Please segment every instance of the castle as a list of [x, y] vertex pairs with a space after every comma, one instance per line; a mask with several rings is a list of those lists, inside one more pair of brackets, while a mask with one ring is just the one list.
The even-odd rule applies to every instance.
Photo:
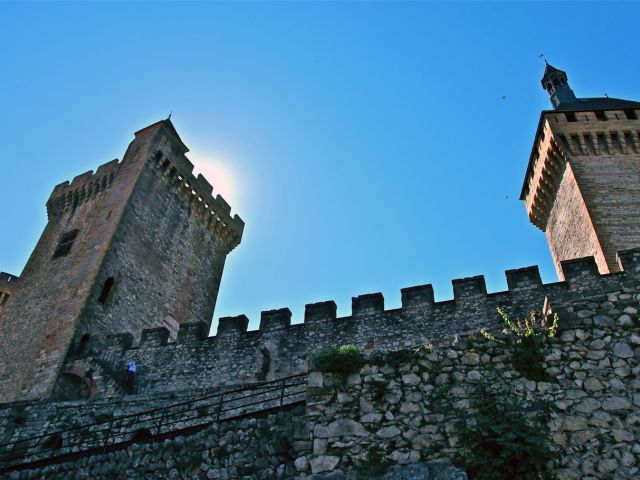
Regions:
[[483, 276], [453, 280], [454, 300], [435, 303], [431, 284], [402, 289], [402, 308], [385, 310], [382, 293], [353, 297], [351, 317], [337, 318], [334, 301], [306, 305], [304, 323], [292, 325], [288, 308], [262, 312], [258, 331], [249, 331], [246, 316], [220, 318], [216, 336], [207, 337], [226, 256], [241, 242], [244, 224], [221, 196], [212, 197], [212, 187], [202, 175], [194, 177], [185, 145], [168, 118], [136, 132], [121, 162], [114, 160], [55, 187], [47, 203], [48, 223], [20, 277], [4, 273], [0, 277], [0, 400], [9, 408], [16, 403], [127, 399], [121, 373], [126, 360], [136, 355], [144, 367], [137, 380], [136, 394], [149, 396], [201, 392], [272, 381], [306, 373], [308, 353], [320, 348], [351, 343], [366, 352], [386, 352], [439, 341], [495, 325], [497, 306], [516, 316], [547, 304], [562, 305], [618, 289], [631, 288], [640, 264], [640, 233], [640, 103], [612, 98], [577, 98], [569, 86], [566, 73], [547, 64], [542, 81], [554, 108], [541, 114], [521, 193], [530, 221], [545, 232], [561, 283], [543, 284], [536, 266], [506, 271], [508, 291], [487, 293]]

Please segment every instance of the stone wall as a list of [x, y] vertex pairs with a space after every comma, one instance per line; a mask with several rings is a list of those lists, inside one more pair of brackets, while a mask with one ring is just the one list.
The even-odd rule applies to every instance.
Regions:
[[[491, 326], [500, 321], [495, 309], [500, 306], [513, 316], [526, 315], [533, 309], [542, 309], [545, 300], [553, 305], [562, 305], [586, 295], [594, 295], [638, 284], [637, 272], [640, 267], [640, 249], [620, 254], [627, 271], [601, 277], [593, 258], [563, 262], [566, 282], [542, 284], [536, 267], [506, 272], [509, 291], [487, 294], [483, 276], [453, 281], [454, 297], [452, 301], [434, 302], [431, 285], [404, 289], [402, 293], [402, 308], [385, 310], [382, 294], [365, 295], [353, 298], [352, 317], [336, 318], [336, 306], [332, 301], [306, 306], [304, 323], [291, 325], [291, 312], [287, 309], [263, 312], [259, 331], [247, 331], [247, 317], [224, 318], [220, 320], [217, 336], [205, 338], [205, 325], [193, 324], [182, 325], [176, 342], [168, 342], [168, 331], [161, 329], [145, 331], [138, 345], [133, 349], [133, 338], [121, 336], [96, 341], [88, 348], [96, 362], [109, 371], [121, 371], [130, 357], [139, 356], [141, 363], [138, 392], [146, 394], [220, 385], [269, 380], [306, 371], [308, 354], [318, 349], [335, 345], [353, 344], [368, 352], [393, 350], [426, 343]], [[75, 365], [74, 360], [69, 358], [68, 366]]]
[[[609, 285], [608, 291], [595, 294], [586, 290], [563, 305], [554, 305], [561, 319], [557, 337], [547, 339], [548, 352], [542, 364], [545, 375], [543, 382], [523, 378], [512, 365], [512, 348], [476, 333], [459, 336], [409, 349], [369, 354], [363, 368], [345, 378], [317, 372], [309, 373], [305, 417], [283, 413], [266, 419], [246, 419], [212, 424], [204, 430], [160, 443], [144, 443], [119, 452], [92, 456], [66, 464], [14, 474], [12, 478], [68, 478], [72, 471], [76, 478], [108, 478], [112, 476], [171, 478], [315, 478], [372, 478], [370, 468], [384, 464], [402, 465], [465, 458], [456, 424], [457, 408], [473, 416], [476, 387], [484, 382], [502, 388], [541, 408], [549, 409], [550, 444], [561, 454], [553, 468], [558, 480], [636, 479], [640, 471], [640, 288], [637, 281], [638, 269], [627, 268], [625, 283], [623, 272], [606, 277], [619, 280]], [[26, 402], [6, 405], [1, 416], [2, 437], [25, 438], [72, 421], [87, 421], [114, 412], [121, 416], [180, 400], [169, 394], [78, 402]], [[129, 435], [132, 427], [125, 420], [114, 426]], [[23, 417], [23, 427], [10, 420], [17, 415]], [[195, 390], [184, 393], [185, 397], [204, 394]], [[171, 437], [169, 430], [159, 432]], [[183, 421], [180, 427], [193, 425]]]
[[594, 256], [601, 272], [609, 272], [606, 260], [590, 215], [575, 177], [572, 165], [567, 164], [558, 187], [554, 202], [550, 212], [545, 233], [550, 247], [554, 263], [561, 279], [563, 278], [561, 263], [562, 259]]
[[258, 479], [267, 480], [296, 477], [298, 472], [293, 461], [309, 449], [308, 432], [303, 416], [303, 407], [287, 412], [281, 412], [258, 418], [246, 418], [212, 425], [201, 431], [188, 436], [183, 436], [145, 443], [139, 442], [132, 443], [128, 448], [82, 458], [75, 461], [28, 470], [15, 471], [5, 477], [13, 480], [41, 478], [60, 479], [118, 478], [137, 479]]
[[330, 374], [310, 373], [307, 409], [313, 441], [313, 454], [306, 458], [313, 473], [325, 473], [338, 469], [345, 471], [356, 470], [366, 464], [371, 452], [376, 452], [380, 461], [405, 464], [437, 458], [464, 458], [465, 452], [460, 446], [460, 431], [456, 429], [454, 407], [473, 413], [474, 405], [474, 386], [482, 382], [500, 386], [531, 402], [551, 408], [550, 428], [552, 445], [562, 454], [554, 472], [559, 480], [598, 479], [634, 479], [640, 477], [640, 316], [640, 287], [622, 289], [574, 301], [561, 310], [561, 330], [557, 337], [548, 340], [549, 352], [544, 361], [546, 380], [537, 382], [522, 377], [512, 366], [510, 349], [481, 335], [469, 336], [438, 346], [427, 346], [408, 352], [392, 352], [369, 360], [364, 368], [343, 381]]

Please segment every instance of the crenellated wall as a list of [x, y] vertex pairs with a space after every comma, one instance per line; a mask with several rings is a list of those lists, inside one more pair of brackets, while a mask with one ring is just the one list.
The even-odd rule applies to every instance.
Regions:
[[620, 253], [620, 260], [625, 272], [600, 276], [593, 257], [562, 262], [566, 281], [547, 284], [542, 284], [537, 267], [506, 271], [508, 291], [487, 293], [483, 276], [453, 280], [454, 300], [435, 302], [431, 285], [402, 289], [402, 308], [385, 310], [383, 295], [379, 293], [358, 296], [352, 299], [352, 316], [337, 319], [335, 302], [330, 301], [306, 305], [304, 323], [291, 324], [291, 312], [287, 308], [262, 312], [259, 330], [247, 331], [248, 319], [244, 316], [220, 318], [216, 337], [206, 337], [206, 324], [182, 324], [176, 342], [168, 342], [169, 332], [163, 328], [145, 330], [135, 348], [133, 336], [124, 335], [92, 340], [89, 350], [97, 362], [114, 371], [122, 370], [128, 359], [134, 356], [140, 358], [137, 392], [146, 394], [273, 379], [306, 371], [309, 353], [328, 346], [354, 344], [365, 351], [387, 351], [421, 344], [436, 343], [441, 339], [499, 324], [500, 319], [495, 309], [502, 307], [513, 316], [525, 316], [533, 309], [542, 309], [545, 301], [556, 307], [581, 298], [639, 284], [640, 248]]

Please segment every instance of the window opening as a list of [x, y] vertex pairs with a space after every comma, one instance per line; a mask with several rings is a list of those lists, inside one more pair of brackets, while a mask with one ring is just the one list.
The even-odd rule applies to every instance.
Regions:
[[76, 229], [68, 232], [63, 233], [60, 238], [57, 246], [55, 250], [52, 258], [56, 258], [60, 257], [65, 256], [69, 253], [76, 238], [78, 234], [78, 230]]
[[575, 122], [577, 121], [576, 116], [574, 112], [566, 112], [565, 115], [567, 121], [570, 122]]
[[637, 117], [635, 110], [631, 109], [624, 110], [624, 111], [626, 118], [630, 120], [634, 120], [638, 118]]
[[598, 110], [594, 112], [598, 120], [602, 121], [606, 121], [607, 119], [605, 112], [600, 110]]
[[77, 350], [77, 355], [81, 355], [83, 354], [87, 344], [89, 342], [90, 336], [89, 334], [85, 334], [81, 337]]
[[101, 305], [105, 303], [114, 284], [114, 279], [113, 277], [109, 277], [105, 282], [103, 286], [103, 288], [98, 300]]

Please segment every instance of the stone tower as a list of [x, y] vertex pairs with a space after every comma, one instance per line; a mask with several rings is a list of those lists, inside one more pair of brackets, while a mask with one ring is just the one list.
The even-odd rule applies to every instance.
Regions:
[[543, 88], [548, 92], [554, 110], [542, 111], [520, 198], [524, 202], [531, 222], [545, 232], [559, 278], [564, 279], [560, 261], [593, 255], [602, 274], [621, 270], [615, 252], [640, 246], [640, 102], [610, 98], [577, 98], [570, 87], [566, 73], [547, 64], [542, 81]]
[[196, 178], [192, 175], [193, 166], [185, 155], [188, 150], [167, 118], [137, 132], [122, 161], [112, 161], [55, 187], [47, 203], [48, 223], [20, 277], [3, 275], [0, 284], [3, 295], [0, 319], [0, 401], [49, 397], [66, 355], [81, 347], [91, 337], [127, 332], [138, 338], [143, 328], [166, 327], [174, 336], [180, 323], [201, 321], [210, 326], [226, 256], [241, 240], [244, 224], [238, 216], [231, 217], [229, 205], [219, 196], [212, 198], [212, 186], [200, 175]]

